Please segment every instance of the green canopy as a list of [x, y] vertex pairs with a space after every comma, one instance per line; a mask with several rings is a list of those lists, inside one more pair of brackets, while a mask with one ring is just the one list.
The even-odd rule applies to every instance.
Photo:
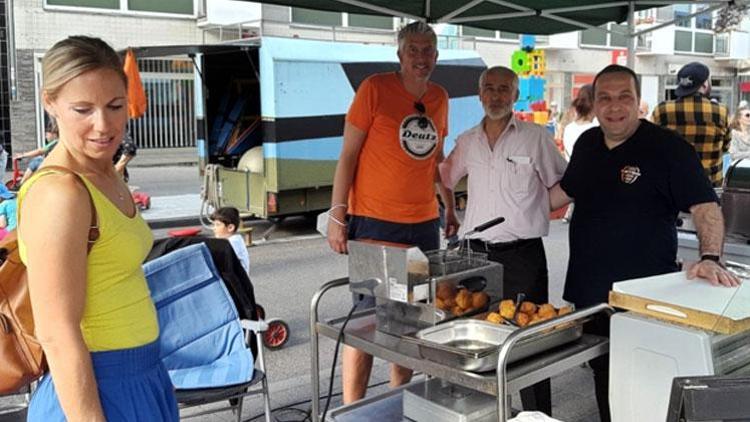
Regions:
[[724, 5], [729, 4], [730, 0], [684, 1], [643, 1], [549, 0], [356, 0], [263, 0], [262, 3], [329, 11], [376, 15], [405, 17], [435, 23], [448, 23], [509, 32], [537, 34], [541, 35], [580, 30], [599, 26], [609, 22], [622, 22], [628, 20], [629, 4], [632, 3], [634, 11], [678, 3], [689, 4]]

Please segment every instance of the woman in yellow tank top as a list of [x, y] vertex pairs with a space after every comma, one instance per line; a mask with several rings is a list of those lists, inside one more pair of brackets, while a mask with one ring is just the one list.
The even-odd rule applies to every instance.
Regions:
[[[152, 234], [135, 207], [128, 188], [113, 167], [112, 158], [123, 138], [127, 119], [127, 81], [118, 55], [100, 39], [78, 36], [59, 41], [43, 57], [43, 98], [45, 109], [57, 122], [60, 134], [59, 146], [51, 152], [35, 175], [24, 184], [19, 194], [19, 250], [28, 269], [29, 287], [37, 337], [42, 344], [50, 370], [44, 377], [31, 402], [28, 419], [34, 421], [157, 421], [178, 419], [177, 408], [170, 379], [159, 359], [157, 318], [141, 266], [151, 246]], [[99, 237], [89, 252], [87, 245], [92, 212], [89, 192], [94, 205], [99, 227]], [[52, 166], [64, 167], [81, 176], [85, 186], [73, 175], [53, 170]]]

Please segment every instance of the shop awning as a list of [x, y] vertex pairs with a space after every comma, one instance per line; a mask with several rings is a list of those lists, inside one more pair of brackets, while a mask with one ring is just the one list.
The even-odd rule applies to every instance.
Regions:
[[[371, 0], [265, 0], [260, 3], [272, 4], [328, 11], [403, 17], [435, 23], [445, 23], [465, 25], [485, 29], [542, 35], [574, 31], [596, 27], [609, 22], [627, 22], [631, 3], [634, 11], [676, 4], [700, 4], [719, 7], [733, 3], [729, 0], [683, 1], [648, 1], [644, 0], [628, 1], [566, 0]], [[747, 0], [735, 0], [734, 2], [744, 2]]]

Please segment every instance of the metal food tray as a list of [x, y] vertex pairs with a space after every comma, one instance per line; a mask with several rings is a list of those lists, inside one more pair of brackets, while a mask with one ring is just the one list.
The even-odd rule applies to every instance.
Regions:
[[[483, 372], [496, 369], [498, 358], [499, 348], [510, 334], [520, 328], [474, 319], [459, 319], [421, 330], [414, 335], [419, 346], [420, 355], [424, 358], [459, 369], [474, 372]], [[562, 326], [521, 341], [513, 347], [507, 363], [513, 362], [579, 339], [583, 333], [582, 325], [578, 324]]]

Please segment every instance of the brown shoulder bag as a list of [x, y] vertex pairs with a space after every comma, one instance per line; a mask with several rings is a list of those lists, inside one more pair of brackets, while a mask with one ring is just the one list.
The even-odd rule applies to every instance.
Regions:
[[[34, 323], [28, 288], [28, 283], [25, 265], [21, 261], [18, 248], [17, 231], [14, 230], [0, 242], [0, 394], [7, 394], [16, 392], [40, 377], [46, 370], [46, 364], [41, 346], [34, 336]], [[89, 230], [88, 253], [99, 236], [96, 210], [88, 188], [79, 175], [66, 168], [55, 166], [47, 166], [38, 171], [51, 170], [56, 173], [73, 174], [86, 189], [91, 207], [91, 221]]]

